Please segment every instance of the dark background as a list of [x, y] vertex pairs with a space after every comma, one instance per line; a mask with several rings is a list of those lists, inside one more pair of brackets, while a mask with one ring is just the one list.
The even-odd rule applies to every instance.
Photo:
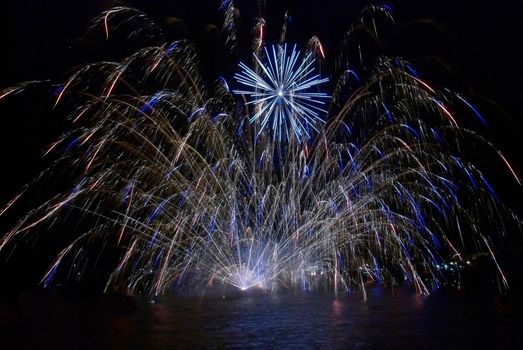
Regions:
[[[438, 69], [426, 70], [424, 75], [429, 81], [448, 86], [478, 97], [474, 99], [489, 121], [489, 128], [480, 131], [504, 152], [519, 172], [523, 172], [523, 157], [519, 151], [522, 145], [523, 128], [521, 118], [523, 93], [520, 80], [523, 76], [521, 49], [523, 29], [520, 24], [523, 5], [507, 0], [493, 2], [465, 0], [401, 0], [388, 2], [393, 8], [397, 26], [384, 48], [386, 54], [403, 56], [421, 64], [428, 61], [435, 62], [446, 69], [445, 77], [440, 76]], [[72, 68], [83, 63], [105, 59], [121, 60], [128, 52], [90, 45], [80, 39], [95, 16], [118, 3], [110, 0], [91, 1], [45, 0], [3, 1], [0, 7], [0, 22], [3, 27], [0, 33], [0, 89], [25, 81], [47, 79], [57, 83], [65, 81]], [[47, 164], [41, 157], [43, 148], [59, 134], [61, 125], [57, 115], [49, 112], [49, 91], [44, 90], [29, 96], [17, 96], [0, 101], [0, 204], [6, 203]], [[267, 0], [267, 14], [268, 42], [277, 41], [285, 10], [289, 10], [292, 21], [289, 27], [287, 41], [303, 45], [313, 35], [317, 35], [326, 48], [327, 60], [334, 56], [339, 40], [369, 1], [331, 0]], [[169, 39], [186, 36], [196, 43], [203, 65], [210, 79], [236, 65], [228, 61], [215, 40], [223, 22], [218, 1], [156, 1], [134, 0], [126, 3], [144, 11], [162, 26], [168, 17], [182, 19], [174, 22], [176, 30], [165, 32]], [[519, 213], [523, 207], [520, 199], [523, 192], [510, 177], [501, 163], [496, 162], [487, 171], [503, 200]], [[241, 29], [247, 37], [257, 10], [256, 1], [235, 1], [241, 12]], [[10, 224], [5, 220], [0, 225], [2, 235]]]

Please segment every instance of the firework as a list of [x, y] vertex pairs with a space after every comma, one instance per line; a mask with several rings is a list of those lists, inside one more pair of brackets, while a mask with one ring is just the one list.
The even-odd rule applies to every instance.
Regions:
[[311, 75], [314, 70], [314, 61], [310, 52], [298, 66], [299, 54], [294, 47], [290, 55], [287, 55], [287, 46], [277, 48], [273, 46], [271, 55], [265, 48], [266, 56], [271, 57], [265, 66], [256, 55], [254, 56], [266, 79], [260, 76], [244, 64], [240, 63], [243, 72], [236, 75], [236, 81], [252, 89], [247, 91], [241, 90], [234, 91], [235, 93], [248, 95], [253, 99], [246, 104], [253, 104], [256, 108], [256, 113], [248, 120], [252, 123], [259, 121], [259, 134], [267, 128], [272, 129], [274, 140], [290, 139], [289, 130], [299, 139], [305, 137], [310, 140], [312, 130], [317, 132], [319, 125], [324, 124], [319, 114], [327, 112], [320, 107], [328, 96], [321, 92], [309, 92], [312, 88], [329, 80], [322, 79], [317, 75]]
[[[45, 154], [59, 154], [59, 162], [46, 173], [68, 166], [75, 181], [69, 192], [58, 194], [26, 215], [0, 242], [0, 250], [41, 226], [78, 217], [84, 229], [74, 230], [41, 282], [48, 287], [57, 276], [72, 270], [81, 272], [100, 252], [92, 246], [112, 246], [120, 258], [108, 279], [107, 288], [156, 294], [175, 289], [187, 288], [201, 291], [211, 286], [233, 286], [242, 290], [257, 287], [268, 289], [289, 288], [313, 289], [328, 286], [347, 289], [373, 282], [383, 284], [410, 283], [425, 294], [445, 279], [437, 267], [447, 258], [461, 259], [465, 251], [486, 252], [494, 258], [491, 236], [480, 231], [485, 222], [480, 213], [489, 212], [489, 226], [502, 233], [504, 209], [483, 173], [459, 154], [460, 142], [478, 142], [494, 148], [474, 132], [461, 128], [449, 105], [462, 102], [484, 122], [482, 115], [462, 96], [436, 89], [420, 78], [409, 63], [396, 58], [379, 57], [366, 67], [347, 65], [349, 32], [332, 75], [332, 97], [319, 89], [328, 80], [316, 74], [326, 54], [318, 38], [311, 39], [302, 56], [285, 44], [285, 24], [280, 45], [265, 47], [263, 35], [264, 21], [257, 18], [254, 34], [254, 64], [240, 63], [235, 79], [220, 78], [214, 86], [205, 86], [199, 75], [194, 47], [185, 41], [143, 48], [120, 63], [102, 62], [82, 67], [57, 89], [54, 106], [70, 107], [69, 119], [72, 129], [50, 145]], [[111, 19], [142, 28], [156, 28], [148, 18], [137, 10], [120, 7], [102, 13], [91, 30], [102, 27], [105, 39], [111, 38]], [[225, 1], [227, 45], [236, 48], [232, 1]], [[365, 9], [360, 25], [370, 18], [377, 31], [373, 15], [391, 16], [386, 6]], [[1, 92], [2, 99], [25, 89], [23, 85]], [[1, 216], [22, 196], [21, 192], [0, 211]], [[518, 182], [519, 178], [502, 153], [498, 153]], [[228, 84], [238, 87], [232, 94]], [[507, 283], [498, 265], [501, 279]]]

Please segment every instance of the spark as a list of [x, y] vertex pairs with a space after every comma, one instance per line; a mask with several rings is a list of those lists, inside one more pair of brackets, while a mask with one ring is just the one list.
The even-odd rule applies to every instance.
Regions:
[[10, 207], [15, 204], [18, 199], [24, 194], [26, 190], [24, 190], [18, 194], [10, 201], [9, 202], [0, 212], [0, 216], [1, 216], [6, 212], [8, 211]]

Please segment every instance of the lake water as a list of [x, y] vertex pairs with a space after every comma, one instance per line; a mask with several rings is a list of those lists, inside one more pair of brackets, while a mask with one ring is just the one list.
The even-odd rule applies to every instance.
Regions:
[[109, 296], [94, 298], [51, 296], [42, 292], [23, 294], [16, 298], [0, 301], [0, 349], [238, 349], [377, 349], [388, 348], [411, 349], [466, 349], [471, 348], [500, 349], [521, 348], [523, 333], [516, 325], [520, 315], [510, 310], [500, 309], [492, 298], [468, 298], [456, 292], [437, 292], [429, 296], [420, 296], [407, 289], [396, 290], [373, 288], [365, 302], [359, 294], [337, 296], [327, 293], [270, 293], [250, 291], [226, 295], [214, 294], [203, 298], [167, 297], [151, 302], [137, 298], [133, 299], [121, 296]]

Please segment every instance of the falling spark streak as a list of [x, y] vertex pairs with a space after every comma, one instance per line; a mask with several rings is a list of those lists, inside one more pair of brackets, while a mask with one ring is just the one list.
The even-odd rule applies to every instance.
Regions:
[[52, 143], [48, 148], [43, 154], [43, 156], [45, 156], [49, 154], [56, 146], [63, 142], [63, 140], [61, 139], [59, 140], [58, 140]]
[[112, 14], [117, 12], [121, 10], [121, 8], [114, 8], [116, 9], [107, 11], [103, 19], [104, 23], [104, 30], [106, 38], [106, 40], [109, 40], [109, 16]]
[[445, 114], [449, 119], [454, 127], [458, 127], [458, 125], [452, 114], [450, 112], [445, 106], [442, 102], [435, 99], [432, 99]]
[[499, 150], [498, 153], [501, 158], [504, 162], [510, 171], [514, 178], [521, 187], [522, 185], [522, 184], [521, 180], [511, 165], [505, 157]]
[[325, 53], [323, 47], [323, 46], [320, 42], [319, 44], [319, 48], [322, 58], [325, 59]]
[[125, 229], [126, 225], [127, 226], [129, 211], [130, 210], [133, 198], [134, 190], [134, 184], [135, 183], [131, 184], [131, 190], [128, 201], [128, 205], [125, 214], [126, 219], [123, 224], [120, 232], [118, 238], [118, 243], [116, 244], [120, 245], [121, 242], [124, 235]]
[[14, 89], [10, 89], [6, 91], [6, 92], [1, 95], [0, 96], [0, 100], [8, 96], [14, 92], [18, 90], [18, 88], [12, 88]]
[[61, 99], [65, 92], [73, 81], [74, 79], [75, 78], [71, 78], [67, 83], [61, 90], [55, 102], [54, 107], [56, 107], [59, 103]]
[[93, 163], [97, 155], [103, 146], [105, 142], [105, 140], [102, 140], [98, 146], [95, 152], [87, 166], [85, 170], [85, 172], [87, 172]]
[[482, 238], [486, 246], [489, 251], [490, 255], [494, 262], [499, 273], [502, 278], [505, 288], [508, 288], [508, 282], [501, 268], [498, 263], [494, 253], [491, 248], [487, 240], [483, 235]]
[[43, 216], [41, 218], [26, 226], [17, 230], [14, 234], [17, 234], [22, 233], [29, 230], [50, 218], [64, 206], [70, 202], [72, 200], [78, 195], [81, 193], [79, 192], [76, 193], [69, 196], [64, 200], [50, 207], [49, 211]]
[[125, 69], [123, 68], [121, 69], [120, 69], [113, 81], [109, 88], [109, 89], [105, 97], [105, 100], [107, 100], [111, 94], [118, 80], [119, 80]]
[[10, 207], [24, 194], [26, 190], [24, 190], [18, 194], [10, 201], [9, 202], [0, 212], [0, 216], [1, 216], [6, 212], [7, 212]]
[[73, 123], [75, 123], [87, 112], [88, 108], [84, 108], [86, 109], [83, 109], [73, 121]]
[[436, 91], [428, 84], [422, 80], [412, 75], [408, 74], [410, 77], [416, 81], [421, 84], [431, 92], [431, 93], [436, 94]]

